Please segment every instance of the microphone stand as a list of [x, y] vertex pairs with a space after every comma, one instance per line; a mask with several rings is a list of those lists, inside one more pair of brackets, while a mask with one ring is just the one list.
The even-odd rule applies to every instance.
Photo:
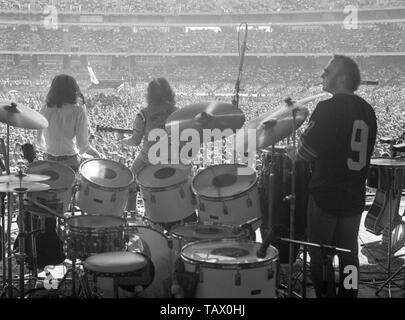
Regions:
[[242, 72], [244, 59], [246, 47], [247, 37], [247, 32], [248, 28], [247, 24], [248, 23], [243, 23], [239, 25], [239, 33], [240, 31], [240, 25], [245, 24], [245, 32], [244, 41], [242, 45], [241, 57], [239, 67], [238, 75], [237, 80], [235, 86], [235, 93], [236, 91], [234, 98], [232, 99], [232, 103], [237, 109], [239, 105], [239, 98], [240, 84], [242, 77]]

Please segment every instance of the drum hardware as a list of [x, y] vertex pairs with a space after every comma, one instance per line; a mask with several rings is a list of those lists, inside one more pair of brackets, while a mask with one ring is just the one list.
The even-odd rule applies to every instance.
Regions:
[[[323, 265], [323, 271], [322, 286], [321, 293], [326, 296], [327, 292], [327, 262], [338, 252], [344, 252], [349, 253], [352, 251], [347, 249], [334, 246], [327, 245], [308, 242], [300, 241], [292, 239], [280, 237], [279, 240], [287, 242], [304, 246], [304, 258], [306, 255], [308, 245], [309, 246], [321, 249]], [[303, 266], [303, 280], [306, 279], [306, 258], [305, 258]], [[306, 290], [303, 282], [302, 288], [303, 286], [303, 294], [302, 298], [306, 298], [305, 297]], [[294, 296], [300, 297], [298, 294], [293, 292]], [[291, 274], [293, 269], [290, 269]]]
[[[397, 212], [398, 208], [396, 208], [396, 212], [392, 212], [392, 204], [390, 199], [394, 199], [399, 192], [399, 199], [403, 188], [403, 181], [398, 181], [398, 176], [396, 175], [395, 164], [395, 159], [384, 159], [389, 162], [385, 164], [388, 168], [388, 174], [385, 189], [388, 195], [388, 229], [392, 231], [392, 222], [394, 216]], [[402, 267], [398, 270], [391, 276], [391, 267], [392, 245], [392, 238], [391, 233], [388, 239], [387, 267], [387, 275], [388, 275], [386, 280], [375, 293], [377, 295], [388, 283], [388, 289], [389, 297], [391, 297], [391, 288], [390, 283], [395, 276], [404, 268]], [[391, 150], [392, 152], [393, 143], [391, 140]], [[373, 165], [373, 158], [371, 161], [371, 165]], [[383, 167], [385, 163], [380, 163]]]
[[[46, 118], [38, 112], [28, 107], [11, 102], [0, 106], [0, 122], [6, 123], [6, 134], [7, 142], [5, 147], [4, 140], [1, 138], [1, 145], [0, 145], [5, 161], [4, 165], [6, 170], [6, 174], [10, 176], [10, 126], [18, 127], [28, 129], [43, 129], [49, 126]], [[12, 264], [11, 231], [12, 215], [11, 211], [12, 195], [12, 191], [7, 191], [7, 239], [8, 237], [7, 253], [3, 250], [3, 283], [6, 279], [5, 270], [7, 270], [7, 284], [3, 285], [2, 294], [8, 290], [8, 297], [13, 299], [13, 288], [15, 288], [12, 282], [13, 277], [12, 270]], [[3, 238], [5, 233], [5, 229], [4, 214], [2, 217], [2, 224]], [[7, 269], [4, 264], [7, 254]], [[20, 283], [24, 283], [24, 279], [20, 279]], [[23, 295], [20, 291], [20, 296], [23, 297]]]

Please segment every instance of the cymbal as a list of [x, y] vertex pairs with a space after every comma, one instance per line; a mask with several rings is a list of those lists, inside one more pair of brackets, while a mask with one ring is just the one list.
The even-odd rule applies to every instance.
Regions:
[[235, 136], [236, 142], [236, 151], [243, 153], [248, 152], [248, 143], [250, 135], [248, 135], [249, 130], [255, 130], [256, 136], [256, 150], [260, 150], [278, 142], [290, 135], [293, 131], [292, 127], [293, 121], [292, 111], [296, 110], [295, 129], [298, 129], [303, 123], [309, 114], [309, 110], [302, 105], [319, 98], [329, 95], [328, 93], [322, 93], [296, 101], [287, 101], [291, 105], [287, 106], [283, 105], [275, 111], [268, 112], [248, 122], [243, 129], [239, 130]]
[[46, 118], [38, 112], [26, 106], [22, 105], [18, 105], [13, 102], [11, 103], [0, 103], [0, 121], [9, 125], [29, 129], [42, 129], [48, 127], [48, 122]]
[[32, 182], [21, 182], [23, 183], [16, 182], [12, 182], [10, 183], [1, 183], [0, 186], [0, 192], [22, 193], [31, 192], [36, 192], [48, 190], [51, 188], [49, 185], [40, 183]]
[[22, 174], [21, 176], [17, 173], [13, 174], [0, 176], [0, 183], [7, 182], [7, 183], [20, 182], [20, 181], [25, 182], [37, 182], [49, 180], [51, 177], [47, 175], [31, 174]]
[[[234, 106], [234, 105], [217, 101], [213, 101], [209, 102], [204, 102], [188, 105], [172, 113], [167, 119], [165, 127], [169, 135], [173, 135], [174, 130], [178, 130], [180, 134], [185, 129], [194, 129], [199, 131], [201, 138], [202, 130], [205, 129], [218, 129], [224, 132], [224, 137], [231, 135], [233, 132], [226, 132], [231, 130], [234, 132], [242, 127], [245, 121], [245, 117], [242, 111]], [[230, 130], [223, 131], [226, 129], [232, 129]]]

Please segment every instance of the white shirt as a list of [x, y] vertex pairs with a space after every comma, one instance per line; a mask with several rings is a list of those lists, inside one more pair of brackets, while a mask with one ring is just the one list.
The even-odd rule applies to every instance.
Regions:
[[60, 109], [56, 106], [49, 108], [45, 105], [40, 112], [49, 121], [49, 126], [45, 129], [38, 130], [37, 141], [39, 145], [43, 148], [45, 152], [54, 156], [59, 156], [74, 155], [78, 153], [82, 154], [86, 152], [90, 147], [88, 136], [88, 120], [85, 108], [80, 106], [71, 104], [64, 104]]

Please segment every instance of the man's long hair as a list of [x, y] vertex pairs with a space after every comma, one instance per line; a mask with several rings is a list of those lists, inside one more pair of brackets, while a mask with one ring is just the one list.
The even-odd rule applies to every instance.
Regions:
[[161, 77], [160, 78], [156, 78], [152, 80], [149, 84], [147, 88], [147, 102], [148, 106], [152, 106], [153, 107], [165, 105], [171, 106], [175, 106], [175, 94], [167, 80]]
[[77, 98], [81, 95], [81, 91], [75, 79], [71, 76], [65, 74], [61, 74], [54, 77], [51, 84], [50, 89], [47, 95], [46, 102], [47, 107], [51, 108], [55, 106], [61, 108], [63, 104], [67, 103], [70, 104], [77, 104]]

